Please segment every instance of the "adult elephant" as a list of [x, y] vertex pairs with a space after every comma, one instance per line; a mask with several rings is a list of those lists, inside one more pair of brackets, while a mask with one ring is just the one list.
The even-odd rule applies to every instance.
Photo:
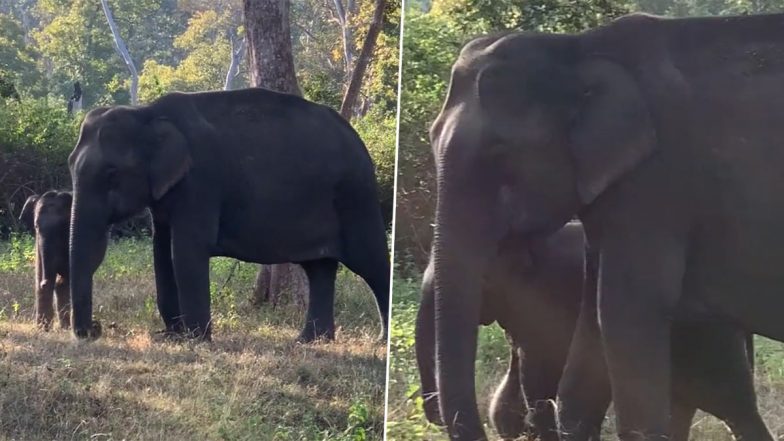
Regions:
[[777, 340], [784, 340], [784, 322], [779, 318], [784, 304], [784, 229], [784, 174], [783, 124], [784, 105], [784, 14], [761, 16], [671, 19], [640, 15], [626, 16], [604, 27], [576, 35], [516, 33], [477, 39], [466, 46], [454, 66], [448, 96], [431, 132], [438, 173], [438, 195], [434, 249], [437, 364], [441, 410], [453, 438], [470, 440], [485, 439], [474, 398], [474, 361], [477, 329], [465, 323], [478, 323], [482, 276], [501, 238], [510, 230], [530, 238], [554, 232], [577, 213], [583, 222], [589, 243], [599, 254], [601, 340], [606, 352], [620, 439], [627, 441], [667, 439], [670, 404], [671, 361], [670, 332], [673, 318], [731, 323]]
[[[595, 303], [596, 257], [591, 253], [584, 264], [585, 244], [580, 223], [570, 223], [550, 237], [531, 241], [517, 235], [506, 236], [484, 277], [479, 323], [486, 325], [496, 322], [505, 330], [510, 343], [510, 359], [508, 371], [495, 392], [489, 411], [490, 422], [503, 439], [516, 439], [525, 434], [543, 441], [558, 441], [558, 431], [552, 405], [556, 399], [579, 314], [582, 314], [576, 338], [579, 342], [597, 335]], [[752, 371], [753, 347], [745, 332], [731, 325], [710, 323], [690, 324], [677, 323], [673, 332], [673, 404], [670, 427], [670, 440], [687, 441], [696, 408], [707, 411], [725, 421], [739, 440], [773, 440], [758, 411]], [[602, 423], [610, 401], [610, 389], [602, 344], [594, 344], [590, 352], [571, 353], [571, 363], [580, 363], [580, 377], [570, 379], [562, 388], [577, 389], [579, 406], [569, 408], [577, 424], [560, 428], [565, 440], [599, 441]], [[433, 262], [424, 273], [421, 305], [417, 319], [416, 346], [426, 416], [432, 423], [441, 424], [434, 366], [435, 349], [433, 295]]]
[[[102, 108], [91, 111], [85, 118], [76, 147], [68, 159], [74, 186], [70, 257], [74, 331], [77, 337], [98, 337], [101, 327], [92, 321], [92, 276], [105, 252], [107, 227], [149, 207], [153, 217], [154, 260], [158, 307], [168, 332], [209, 339], [211, 334], [209, 275], [210, 256], [226, 256], [262, 264], [293, 262], [303, 265], [310, 283], [310, 297], [306, 320], [299, 341], [334, 337], [334, 282], [339, 261], [365, 280], [374, 293], [386, 332], [390, 270], [385, 232], [376, 191], [374, 165], [360, 137], [337, 112], [294, 96], [258, 88], [225, 92], [171, 93], [146, 106]], [[100, 258], [90, 258], [98, 248]]]

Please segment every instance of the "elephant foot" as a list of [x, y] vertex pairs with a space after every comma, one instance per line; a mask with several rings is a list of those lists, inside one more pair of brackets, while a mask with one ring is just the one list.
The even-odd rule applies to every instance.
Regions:
[[441, 416], [439, 407], [439, 403], [437, 398], [435, 395], [430, 397], [424, 397], [423, 406], [424, 412], [427, 419], [430, 423], [439, 426], [443, 426], [445, 425]]
[[74, 328], [74, 334], [78, 340], [88, 341], [95, 340], [101, 337], [102, 333], [102, 326], [100, 322], [96, 320], [92, 320], [90, 328]]
[[179, 342], [185, 340], [185, 336], [184, 332], [167, 328], [162, 330], [155, 331], [150, 334], [150, 337], [153, 342]]
[[297, 338], [297, 343], [311, 343], [319, 340], [332, 341], [335, 339], [334, 334], [335, 334], [334, 327], [322, 326], [318, 326], [312, 322], [308, 322], [303, 329]]
[[150, 337], [153, 342], [163, 343], [210, 342], [211, 340], [211, 334], [194, 331], [187, 331], [180, 327], [170, 328], [157, 331], [151, 333]]
[[637, 431], [628, 431], [624, 432], [619, 432], [618, 436], [621, 441], [667, 441], [670, 439], [669, 434], [646, 434], [645, 432]]
[[540, 441], [559, 441], [559, 437], [556, 422], [556, 408], [553, 400], [542, 400], [536, 402], [533, 407], [529, 412], [526, 418], [526, 425], [536, 434], [538, 434]]

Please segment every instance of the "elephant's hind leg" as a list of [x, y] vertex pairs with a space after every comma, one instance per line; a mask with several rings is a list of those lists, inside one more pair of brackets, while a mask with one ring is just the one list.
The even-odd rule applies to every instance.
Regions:
[[322, 338], [333, 341], [335, 332], [334, 317], [334, 304], [335, 282], [337, 267], [337, 261], [332, 259], [321, 259], [312, 261], [302, 262], [301, 264], [307, 275], [309, 283], [310, 290], [306, 322], [298, 338], [300, 342], [306, 343]]
[[345, 220], [343, 227], [345, 231], [342, 238], [345, 254], [341, 260], [350, 270], [364, 279], [374, 294], [383, 328], [381, 337], [385, 340], [388, 330], [389, 294], [390, 284], [390, 263], [389, 256], [381, 213], [377, 206], [369, 206], [361, 209], [347, 210], [340, 217]]
[[741, 330], [736, 329], [731, 325], [719, 323], [713, 324], [704, 323], [693, 325], [681, 325], [675, 328], [674, 351], [674, 367], [679, 375], [673, 379], [682, 382], [674, 388], [674, 396], [677, 400], [679, 394], [688, 394], [683, 399], [723, 420], [730, 428], [736, 440], [751, 441], [773, 441], [773, 437], [761, 417], [758, 409], [752, 369], [747, 354], [747, 335]]

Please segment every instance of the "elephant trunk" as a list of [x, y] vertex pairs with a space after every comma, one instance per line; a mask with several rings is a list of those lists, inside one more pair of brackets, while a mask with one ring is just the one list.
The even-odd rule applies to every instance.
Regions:
[[93, 274], [103, 259], [107, 245], [108, 216], [106, 208], [87, 200], [76, 189], [74, 196], [71, 218], [70, 245], [70, 288], [73, 312], [72, 317], [72, 323], [74, 334], [79, 338], [97, 338], [100, 334], [100, 327], [92, 322], [92, 280]]
[[417, 316], [415, 334], [415, 344], [417, 360], [421, 384], [421, 392], [424, 402], [424, 411], [427, 418], [431, 423], [438, 425], [444, 425], [440, 415], [438, 393], [436, 384], [435, 363], [435, 314], [432, 258], [423, 276], [420, 305]]
[[480, 317], [482, 280], [490, 257], [495, 254], [502, 229], [494, 220], [498, 219], [492, 206], [488, 206], [486, 195], [480, 195], [475, 187], [462, 186], [451, 191], [443, 186], [446, 181], [440, 181], [433, 254], [435, 288], [436, 332], [436, 364], [441, 415], [447, 426], [452, 439], [473, 441], [486, 439], [476, 404], [474, 364], [477, 350], [477, 336]]

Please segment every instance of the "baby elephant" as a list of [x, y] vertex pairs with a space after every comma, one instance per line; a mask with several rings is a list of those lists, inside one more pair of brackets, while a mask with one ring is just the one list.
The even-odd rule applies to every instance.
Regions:
[[[516, 439], [523, 435], [543, 441], [600, 441], [600, 429], [610, 402], [610, 385], [596, 317], [595, 256], [589, 252], [587, 263], [582, 225], [570, 222], [562, 230], [547, 238], [531, 240], [510, 235], [501, 246], [485, 277], [480, 312], [480, 324], [489, 324], [495, 321], [505, 330], [510, 343], [511, 361], [506, 375], [494, 394], [489, 411], [490, 420], [502, 439]], [[672, 415], [669, 440], [688, 441], [694, 411], [700, 408], [720, 418], [729, 425], [738, 440], [773, 441], [758, 411], [748, 350], [752, 349], [746, 333], [726, 323], [697, 323], [675, 322], [672, 334]], [[424, 275], [421, 303], [417, 321], [416, 346], [426, 416], [432, 423], [443, 424], [439, 409], [434, 353], [436, 344], [433, 259]], [[553, 401], [565, 391], [571, 399], [566, 413], [562, 402], [558, 415], [562, 424], [570, 422], [559, 438]], [[562, 376], [563, 369], [570, 364], [572, 376]]]
[[50, 329], [54, 314], [54, 296], [56, 292], [58, 316], [61, 328], [66, 329], [70, 327], [69, 255], [69, 229], [71, 213], [72, 195], [70, 191], [56, 191], [52, 190], [40, 195], [33, 195], [28, 198], [18, 219], [36, 236], [36, 278], [35, 283], [37, 324], [46, 330]]

